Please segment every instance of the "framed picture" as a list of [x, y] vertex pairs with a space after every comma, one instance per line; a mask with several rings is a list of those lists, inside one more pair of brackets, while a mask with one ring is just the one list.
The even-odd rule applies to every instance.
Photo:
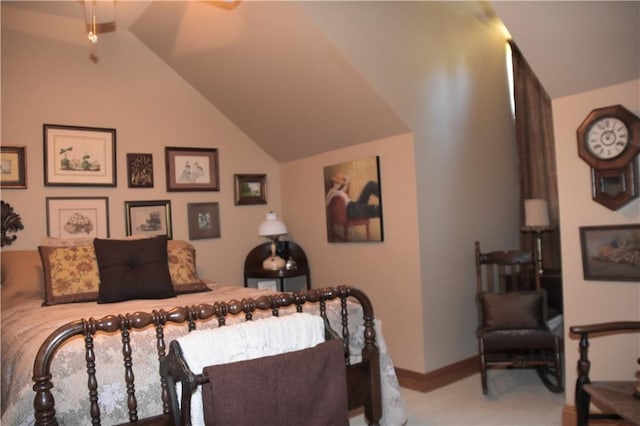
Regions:
[[157, 236], [166, 235], [170, 240], [172, 237], [171, 210], [171, 200], [156, 200], [152, 201], [125, 201], [126, 236], [136, 235]]
[[266, 174], [234, 174], [235, 201], [235, 205], [242, 205], [263, 204], [267, 204], [266, 193]]
[[189, 235], [190, 240], [213, 238], [220, 238], [220, 227], [219, 206], [219, 202], [203, 202], [201, 203], [188, 203], [187, 208]]
[[44, 186], [116, 186], [116, 129], [72, 126], [49, 124], [44, 124], [43, 128], [44, 138]]
[[628, 225], [596, 226], [580, 227], [580, 235], [584, 280], [623, 281], [640, 281], [640, 224]]
[[154, 184], [153, 177], [153, 163], [152, 154], [128, 153], [127, 158], [128, 184], [128, 188], [153, 188]]
[[379, 159], [376, 155], [368, 158], [340, 163], [324, 167], [324, 190], [327, 237], [329, 242], [383, 242], [383, 230], [381, 188], [379, 165]]
[[27, 188], [25, 147], [9, 146], [0, 146], [0, 188], [21, 189]]
[[167, 191], [219, 191], [219, 183], [218, 150], [214, 148], [198, 148], [166, 147], [165, 151]]
[[47, 236], [61, 238], [107, 238], [110, 236], [109, 225], [108, 197], [46, 197], [46, 204], [47, 230]]

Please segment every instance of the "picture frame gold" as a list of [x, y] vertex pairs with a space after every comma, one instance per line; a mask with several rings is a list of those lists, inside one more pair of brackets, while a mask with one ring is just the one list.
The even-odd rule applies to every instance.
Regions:
[[154, 236], [167, 236], [168, 239], [172, 239], [171, 204], [171, 200], [152, 200], [148, 201], [125, 201], [125, 210], [126, 232], [127, 237], [136, 235], [153, 237]]

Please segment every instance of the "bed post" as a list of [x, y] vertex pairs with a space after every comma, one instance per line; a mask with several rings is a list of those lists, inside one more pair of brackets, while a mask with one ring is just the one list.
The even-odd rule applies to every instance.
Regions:
[[42, 425], [59, 425], [55, 416], [55, 402], [51, 390], [53, 386], [51, 379], [50, 367], [53, 356], [59, 347], [71, 336], [82, 334], [84, 327], [83, 321], [76, 321], [60, 327], [45, 340], [39, 349], [34, 362], [34, 373], [32, 379], [34, 382], [33, 389], [36, 393], [33, 404], [34, 408], [35, 424], [39, 426]]
[[365, 398], [365, 416], [370, 425], [378, 425], [382, 416], [381, 384], [380, 371], [379, 349], [376, 343], [376, 332], [374, 326], [374, 315], [373, 306], [367, 295], [362, 291], [354, 287], [339, 286], [338, 291], [342, 294], [356, 298], [362, 307], [364, 323], [364, 346], [362, 350], [362, 363], [365, 367], [365, 372], [369, 386], [369, 391]]

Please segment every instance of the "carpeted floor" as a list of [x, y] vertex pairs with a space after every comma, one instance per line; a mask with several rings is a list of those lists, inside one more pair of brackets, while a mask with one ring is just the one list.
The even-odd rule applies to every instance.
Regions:
[[[461, 426], [560, 426], [565, 394], [553, 394], [545, 388], [533, 370], [494, 370], [489, 370], [489, 392], [486, 396], [482, 394], [479, 374], [470, 377], [431, 392], [423, 393], [402, 388], [408, 413], [407, 426], [436, 426], [440, 425]], [[364, 419], [361, 415], [351, 418], [350, 425], [355, 426], [365, 425]]]

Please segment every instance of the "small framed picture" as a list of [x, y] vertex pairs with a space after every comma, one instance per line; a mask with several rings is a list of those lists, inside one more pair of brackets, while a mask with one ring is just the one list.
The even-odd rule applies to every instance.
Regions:
[[173, 147], [166, 147], [165, 152], [167, 191], [219, 191], [219, 183], [218, 150], [214, 148], [195, 148]]
[[266, 191], [266, 174], [235, 174], [234, 176], [235, 186], [235, 205], [267, 204]]
[[10, 189], [22, 189], [27, 188], [25, 146], [0, 146], [0, 187]]
[[44, 186], [116, 186], [116, 129], [73, 126], [50, 124], [44, 124], [43, 128], [44, 138]]
[[640, 224], [631, 224], [627, 225], [595, 226], [579, 227], [581, 245], [584, 280], [622, 281], [640, 281]]
[[153, 163], [152, 154], [128, 153], [127, 158], [128, 184], [128, 188], [153, 188], [154, 184], [153, 175]]
[[109, 228], [108, 197], [46, 197], [46, 204], [47, 230], [47, 236], [59, 238], [108, 238], [110, 235]]
[[170, 240], [172, 237], [171, 208], [171, 200], [156, 200], [152, 201], [125, 201], [126, 236], [136, 235], [157, 236], [166, 235]]
[[189, 237], [190, 240], [213, 238], [220, 238], [220, 227], [219, 206], [219, 202], [204, 202], [200, 203], [188, 203], [187, 206]]

